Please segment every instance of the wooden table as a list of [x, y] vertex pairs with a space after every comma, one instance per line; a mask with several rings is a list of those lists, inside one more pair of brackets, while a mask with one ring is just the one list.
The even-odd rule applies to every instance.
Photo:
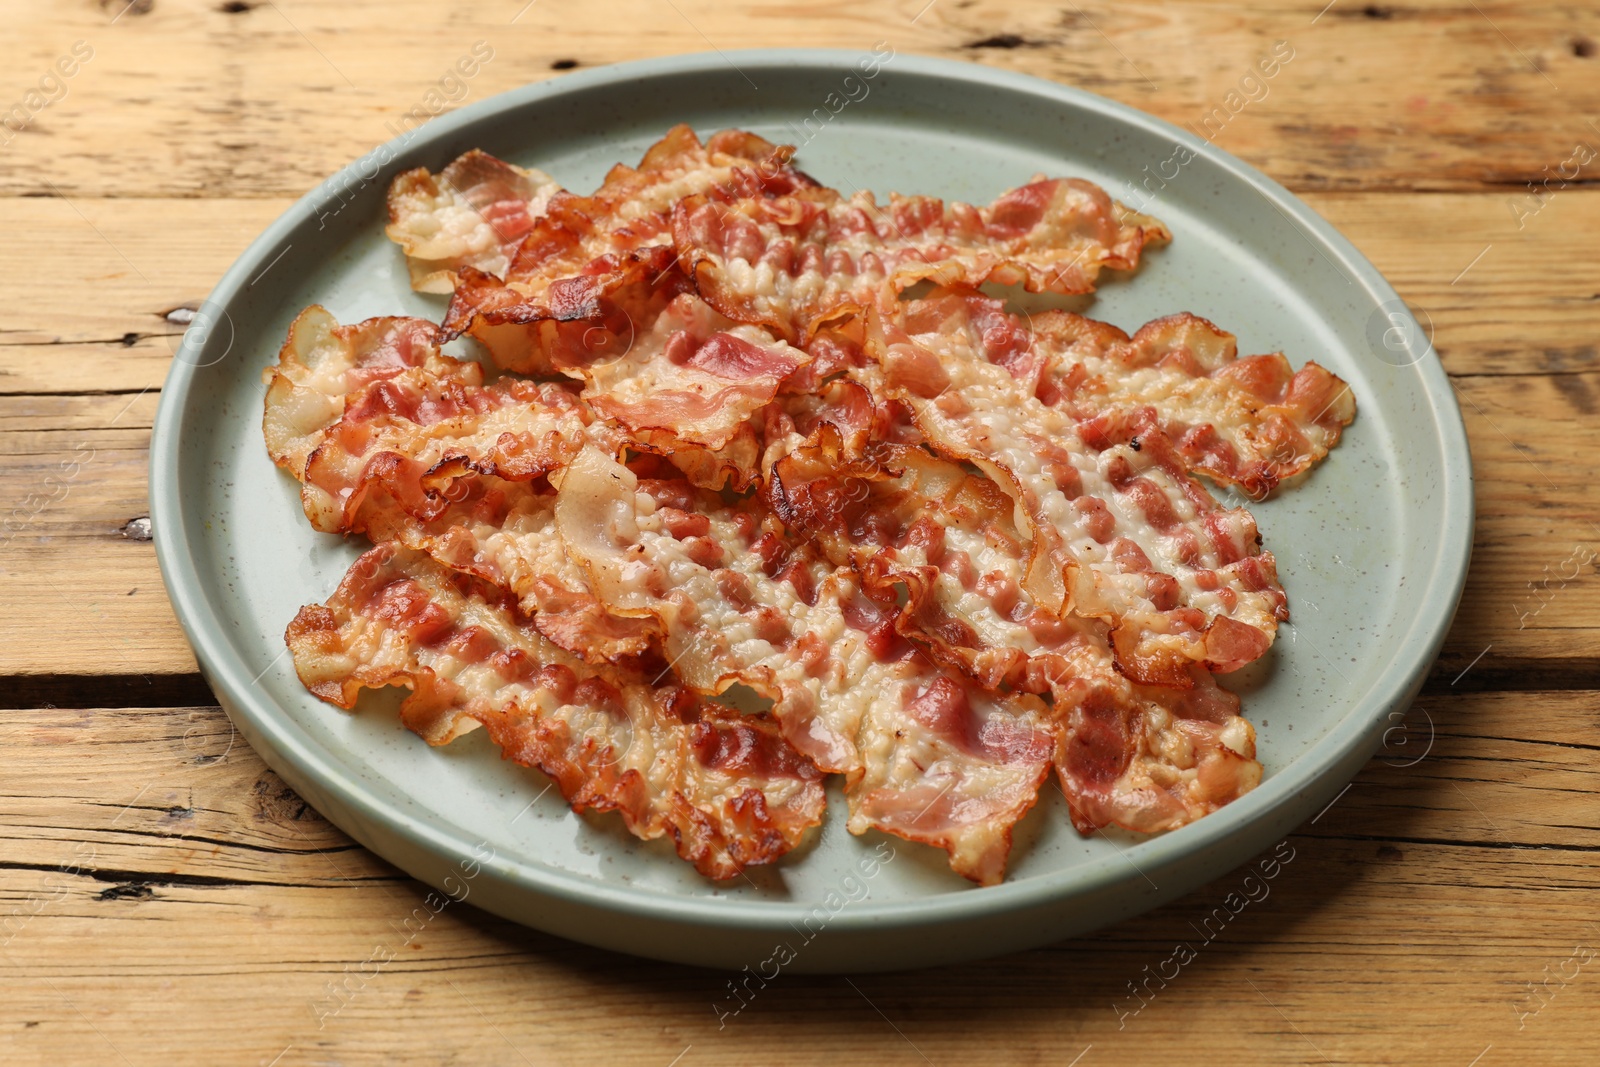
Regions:
[[[7, 1064], [636, 1063], [1270, 1063], [1589, 1064], [1600, 1058], [1600, 808], [1592, 767], [1600, 750], [1600, 526], [1596, 525], [1600, 191], [1600, 4], [1307, 0], [1108, 4], [937, 0], [849, 3], [513, 0], [454, 6], [411, 0], [102, 0], [8, 3], [0, 47], [0, 109], [17, 104], [0, 139], [0, 559], [0, 938], [0, 1060]], [[1293, 862], [1175, 978], [1131, 994], [1242, 880], [1241, 870], [1168, 907], [1094, 936], [981, 964], [913, 974], [783, 978], [723, 1028], [713, 1012], [728, 976], [609, 955], [516, 927], [466, 907], [447, 909], [376, 975], [361, 968], [424, 890], [321, 820], [239, 741], [196, 674], [142, 530], [151, 419], [180, 327], [168, 312], [197, 302], [252, 237], [305, 190], [372, 147], [480, 39], [495, 53], [468, 87], [471, 100], [575, 67], [712, 48], [825, 45], [955, 57], [1059, 79], [1197, 127], [1277, 40], [1294, 58], [1215, 138], [1297, 192], [1364, 250], [1430, 325], [1467, 417], [1480, 495], [1474, 571], [1443, 657], [1404, 729], [1331, 808], [1288, 839]]]

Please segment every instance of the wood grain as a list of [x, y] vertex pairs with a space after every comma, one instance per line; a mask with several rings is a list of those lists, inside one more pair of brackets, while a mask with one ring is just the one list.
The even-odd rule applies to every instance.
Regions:
[[[1403, 5], [1281, 0], [1230, 3], [1014, 4], [991, 0], [898, 0], [878, 5], [790, 2], [661, 4], [640, 0], [597, 6], [506, 0], [449, 9], [418, 0], [363, 0], [335, 5], [293, 0], [228, 5], [209, 0], [108, 1], [64, 10], [40, 5], [17, 12], [7, 58], [17, 99], [79, 40], [93, 50], [59, 102], [46, 109], [0, 153], [0, 194], [229, 197], [297, 195], [390, 136], [385, 126], [426, 98], [452, 63], [483, 39], [495, 56], [467, 85], [470, 100], [550, 76], [562, 60], [588, 66], [650, 56], [752, 47], [831, 47], [866, 50], [881, 39], [901, 52], [975, 60], [1079, 85], [1196, 129], [1218, 108], [1228, 109], [1214, 140], [1299, 189], [1474, 189], [1490, 184], [1519, 188], [1566, 159], [1577, 142], [1600, 144], [1600, 135], [1582, 119], [1600, 111], [1592, 14], [1568, 4], [1424, 0]], [[1294, 57], [1271, 79], [1229, 100], [1277, 41], [1286, 42]]]
[[[0, 230], [16, 237], [0, 246], [0, 394], [140, 389], [159, 386], [183, 328], [163, 318], [174, 307], [197, 304], [254, 237], [291, 204], [291, 200], [74, 199], [0, 198]], [[1505, 194], [1307, 194], [1307, 201], [1366, 253], [1428, 324], [1447, 370], [1457, 375], [1554, 373], [1600, 369], [1592, 326], [1600, 301], [1600, 263], [1593, 255], [1592, 236], [1600, 227], [1600, 190], [1574, 188], [1556, 195], [1519, 231]]]
[[[195, 670], [191, 653], [167, 605], [151, 543], [131, 540], [122, 533], [129, 520], [144, 516], [147, 450], [157, 393], [0, 396], [0, 489], [12, 500], [11, 537], [0, 549], [0, 567], [17, 578], [0, 586], [0, 641], [6, 649], [6, 675], [101, 674], [125, 677], [186, 674]], [[1593, 455], [1600, 451], [1600, 422], [1593, 417], [1600, 394], [1600, 371], [1551, 375], [1469, 375], [1454, 380], [1467, 423], [1479, 494], [1474, 566], [1436, 678], [1446, 680], [1469, 666], [1481, 673], [1470, 685], [1499, 671], [1501, 687], [1600, 686], [1600, 518], [1589, 503]], [[1543, 672], [1564, 662], [1573, 675], [1559, 682]], [[87, 456], [70, 479], [62, 469]], [[97, 575], [91, 584], [81, 580], [87, 566]], [[39, 619], [60, 619], [60, 626], [39, 626]]]
[[[1592, 473], [1597, 441], [1600, 196], [1591, 165], [1528, 196], [1581, 146], [1600, 148], [1600, 12], [1593, 4], [1480, 0], [1063, 3], [893, 0], [880, 4], [501, 0], [465, 7], [406, 0], [77, 0], [8, 7], [0, 54], [0, 400], [0, 707], [0, 829], [0, 1061], [9, 1064], [643, 1064], [868, 1062], [890, 1064], [1396, 1063], [1463, 1067], [1599, 1061], [1600, 951], [1599, 803], [1593, 785], [1600, 689], [1600, 514]], [[608, 955], [452, 905], [416, 939], [396, 932], [424, 890], [325, 823], [250, 753], [210, 701], [162, 593], [151, 544], [123, 533], [145, 510], [147, 448], [158, 391], [182, 328], [167, 312], [200, 301], [248, 242], [299, 195], [374, 146], [479, 39], [495, 48], [459, 103], [577, 68], [645, 56], [757, 46], [818, 46], [954, 57], [1080, 85], [1184, 125], [1213, 116], [1213, 141], [1299, 192], [1372, 259], [1427, 322], [1462, 403], [1479, 480], [1473, 572], [1442, 659], [1402, 733], [1328, 810], [1287, 839], [1294, 860], [1211, 942], [1198, 930], [1246, 876], [1243, 870], [1103, 934], [972, 966], [849, 979], [784, 975], [719, 1027], [728, 976]], [[78, 41], [91, 51], [50, 106], [34, 110], [27, 94]], [[1247, 100], [1226, 95], [1281, 40], [1294, 57]], [[1199, 950], [1176, 978], [1157, 978], [1181, 941]], [[397, 958], [363, 978], [377, 947]]]
[[[1236, 871], [1177, 903], [1093, 937], [971, 966], [851, 979], [782, 975], [718, 1028], [727, 976], [615, 956], [514, 927], [467, 906], [450, 905], [414, 939], [394, 925], [421, 902], [421, 888], [352, 844], [301, 803], [239, 741], [216, 709], [38, 710], [0, 714], [0, 745], [11, 757], [0, 829], [0, 1032], [8, 1063], [125, 1062], [402, 1063], [667, 1064], [691, 1045], [682, 1063], [1068, 1063], [1091, 1044], [1083, 1063], [1144, 1064], [1203, 1054], [1205, 1062], [1467, 1064], [1489, 1044], [1526, 1062], [1589, 1062], [1600, 1050], [1590, 1019], [1600, 1004], [1600, 976], [1590, 964], [1541, 1006], [1526, 990], [1583, 946], [1600, 947], [1593, 902], [1599, 889], [1600, 801], [1589, 787], [1600, 731], [1588, 709], [1600, 694], [1460, 695], [1426, 701], [1407, 723], [1415, 749], [1380, 756], [1333, 807], [1289, 838], [1275, 878]], [[1180, 941], [1197, 953], [1175, 978], [1128, 990], [1165, 966]], [[1207, 919], [1233, 892], [1257, 897], [1226, 924]], [[396, 959], [361, 974], [378, 948]]]
[[0, 526], [0, 565], [6, 576], [0, 591], [0, 643], [5, 649], [5, 674], [82, 674], [139, 675], [194, 672], [194, 662], [166, 599], [151, 542], [127, 526], [131, 520], [147, 516], [147, 471], [149, 440], [158, 394], [153, 390], [141, 393], [0, 398], [0, 498], [11, 504]]
[[159, 387], [184, 327], [165, 318], [175, 307], [197, 306], [250, 241], [288, 206], [288, 201], [99, 199], [0, 198], [0, 227], [9, 237], [0, 247], [0, 394], [48, 392], [123, 391]]

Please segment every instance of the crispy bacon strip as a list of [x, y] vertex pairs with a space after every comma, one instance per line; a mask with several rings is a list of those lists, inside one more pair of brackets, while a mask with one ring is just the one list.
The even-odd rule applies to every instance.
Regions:
[[528, 295], [536, 295], [551, 282], [575, 275], [600, 256], [672, 243], [671, 214], [676, 204], [686, 196], [702, 195], [724, 200], [780, 196], [818, 187], [813, 179], [788, 165], [794, 149], [775, 145], [753, 134], [735, 129], [721, 131], [702, 144], [689, 126], [680, 123], [647, 151], [637, 168], [615, 165], [594, 195], [582, 197], [564, 193], [552, 198], [545, 222], [519, 250], [504, 279]]
[[[618, 164], [593, 196], [583, 197], [564, 192], [553, 196], [505, 271], [462, 272], [462, 282], [444, 323], [447, 337], [466, 332], [484, 343], [499, 366], [528, 373], [549, 373], [554, 364], [547, 348], [564, 343], [549, 323], [587, 322], [606, 314], [604, 302], [621, 287], [642, 282], [650, 289], [673, 277], [681, 284], [670, 227], [672, 207], [685, 195], [703, 195], [718, 201], [784, 195], [815, 187], [814, 181], [788, 164], [792, 151], [737, 129], [719, 132], [702, 145], [689, 126], [679, 125], [651, 148], [636, 169]], [[649, 320], [638, 319], [639, 328], [648, 328]]]
[[779, 526], [752, 507], [728, 505], [677, 480], [643, 480], [598, 450], [586, 449], [565, 471], [557, 501], [557, 522], [568, 551], [587, 569], [594, 589], [615, 613], [656, 618], [665, 632], [665, 654], [684, 683], [707, 694], [739, 683], [774, 701], [772, 711], [792, 745], [826, 771], [845, 774], [854, 834], [872, 827], [947, 849], [952, 869], [984, 885], [1002, 879], [1013, 826], [1034, 803], [1054, 746], [1046, 708], [1036, 697], [988, 693], [956, 673], [939, 667], [895, 633], [893, 613], [864, 596], [854, 572], [820, 563], [810, 551], [785, 539]]
[[620, 448], [618, 437], [606, 425], [597, 423], [575, 394], [561, 385], [504, 378], [488, 386], [467, 385], [411, 371], [368, 387], [351, 398], [344, 414], [311, 453], [306, 465], [302, 503], [314, 527], [327, 533], [349, 528], [367, 490], [380, 481], [390, 492], [401, 491], [403, 504], [423, 515], [448, 503], [445, 493], [455, 479], [468, 472], [492, 475], [511, 481], [530, 481], [558, 469], [590, 440]]
[[1130, 337], [1115, 327], [1066, 312], [1047, 312], [1023, 318], [1006, 313], [1003, 304], [976, 291], [955, 289], [936, 293], [906, 309], [911, 316], [937, 315], [945, 332], [962, 332], [985, 357], [1009, 370], [1027, 391], [1081, 421], [1148, 408], [1188, 468], [1221, 484], [1238, 486], [1255, 499], [1265, 499], [1281, 481], [1304, 472], [1325, 457], [1355, 415], [1354, 395], [1343, 381], [1312, 361], [1296, 372], [1281, 353], [1239, 358], [1235, 338], [1202, 318], [1186, 313], [1153, 320]]
[[359, 507], [367, 484], [382, 477], [396, 487], [395, 472], [402, 472], [413, 506], [445, 503], [437, 491], [466, 470], [521, 481], [544, 477], [591, 440], [618, 450], [624, 437], [596, 419], [571, 388], [508, 378], [484, 386], [481, 366], [440, 354], [436, 327], [417, 319], [376, 319], [343, 328], [323, 309], [314, 305], [296, 318], [276, 365], [266, 372], [264, 431], [273, 460], [306, 483], [302, 501], [315, 527], [330, 532], [351, 528], [348, 515]]
[[[406, 174], [391, 189], [391, 236], [406, 249], [416, 288], [456, 292], [442, 330], [401, 318], [340, 327], [319, 308], [301, 316], [269, 381], [265, 429], [272, 458], [297, 476], [314, 526], [392, 541], [364, 557], [328, 605], [304, 609], [287, 636], [308, 687], [347, 707], [361, 686], [407, 684], [406, 723], [437, 744], [481, 722], [510, 757], [550, 770], [575, 807], [617, 808], [641, 838], [673, 834], [682, 855], [716, 878], [784, 853], [822, 816], [821, 772], [845, 774], [852, 833], [875, 828], [946, 849], [953, 869], [985, 885], [1002, 879], [1012, 834], [1053, 763], [1079, 830], [1114, 824], [1147, 833], [1185, 824], [1240, 796], [1260, 780], [1252, 729], [1210, 673], [1238, 668], [1267, 650], [1287, 603], [1248, 512], [1221, 508], [1191, 473], [1262, 496], [1323, 458], [1355, 413], [1345, 384], [1313, 363], [1294, 373], [1281, 355], [1239, 358], [1232, 337], [1190, 314], [1154, 321], [1133, 336], [1065, 312], [1019, 319], [972, 287], [988, 281], [1059, 293], [1091, 292], [1102, 269], [1129, 270], [1169, 232], [1083, 181], [1038, 179], [982, 208], [925, 197], [842, 197], [788, 166], [792, 151], [733, 130], [702, 142], [678, 126], [634, 168], [617, 166], [593, 197], [570, 195], [543, 175], [470, 152], [440, 175]], [[438, 344], [467, 332], [506, 370], [576, 379], [582, 387], [501, 379], [439, 354]], [[771, 704], [745, 719], [715, 698], [742, 685]], [[924, 279], [947, 288], [902, 304], [897, 293]]]
[[475, 474], [452, 480], [446, 489], [427, 498], [421, 507], [407, 505], [419, 498], [405, 481], [403, 469], [392, 467], [368, 482], [358, 506], [346, 512], [338, 532], [363, 533], [378, 542], [392, 541], [425, 553], [455, 571], [475, 576], [512, 593], [536, 630], [559, 647], [594, 664], [639, 662], [655, 645], [659, 630], [652, 620], [625, 618], [612, 614], [591, 590], [585, 573], [567, 556], [554, 522], [554, 492], [540, 483], [516, 482]]
[[664, 453], [680, 442], [715, 450], [725, 448], [758, 410], [771, 401], [787, 378], [810, 361], [808, 354], [774, 339], [759, 327], [734, 324], [694, 297], [685, 293], [673, 300], [646, 333], [641, 334], [621, 357], [580, 368], [587, 383], [582, 395], [597, 412], [616, 421], [636, 439], [652, 440]]
[[1171, 240], [1163, 224], [1115, 202], [1099, 187], [1079, 179], [1040, 179], [1004, 194], [985, 208], [928, 197], [892, 197], [885, 208], [867, 191], [845, 198], [829, 189], [803, 190], [791, 196], [723, 201], [704, 196], [685, 196], [673, 213], [673, 233], [678, 253], [702, 296], [729, 318], [764, 325], [793, 343], [801, 343], [823, 323], [872, 307], [880, 295], [928, 278], [941, 284], [1020, 283], [1033, 292], [1080, 293], [1092, 291], [1101, 269], [1135, 270], [1144, 247]]
[[878, 444], [852, 460], [831, 424], [777, 462], [765, 489], [775, 511], [790, 528], [811, 537], [832, 563], [855, 566], [869, 589], [882, 599], [905, 590], [897, 628], [926, 645], [941, 659], [987, 685], [1050, 694], [1059, 729], [1054, 761], [1076, 826], [1085, 833], [1109, 823], [1145, 833], [1191, 822], [1238, 797], [1260, 782], [1252, 728], [1238, 713], [1238, 701], [1198, 668], [1190, 668], [1194, 685], [1188, 690], [1136, 686], [1116, 669], [1104, 621], [1074, 617], [1059, 619], [1039, 608], [1023, 588], [1027, 552], [1011, 520], [1010, 501], [998, 486], [916, 446]]
[[[918, 428], [944, 455], [975, 464], [1012, 496], [1032, 549], [1024, 586], [1041, 608], [1109, 620], [1118, 667], [1137, 683], [1189, 688], [1191, 663], [1228, 672], [1261, 656], [1271, 644], [1278, 621], [1288, 616], [1271, 553], [1262, 552], [1252, 516], [1243, 509], [1224, 509], [1191, 476], [1148, 411], [1110, 413], [1080, 424], [1064, 411], [1044, 405], [1003, 368], [982, 357], [971, 333], [954, 327], [937, 300], [890, 317], [874, 314], [874, 350], [880, 354], [881, 373], [872, 368], [860, 373], [876, 396], [902, 400], [911, 407]], [[958, 307], [956, 327], [969, 322]]]
[[542, 171], [520, 168], [474, 148], [448, 165], [436, 176], [419, 167], [395, 177], [388, 192], [389, 223], [385, 232], [405, 253], [413, 290], [432, 293], [450, 293], [455, 288], [458, 274], [464, 267], [504, 276], [517, 249], [560, 186]]
[[595, 430], [577, 398], [559, 387], [511, 381], [484, 388], [479, 366], [439, 355], [432, 326], [412, 320], [373, 320], [355, 327], [339, 327], [325, 311], [313, 307], [298, 319], [273, 371], [266, 401], [267, 438], [275, 460], [302, 481], [302, 503], [315, 528], [328, 533], [364, 533], [376, 541], [396, 541], [514, 593], [540, 632], [563, 648], [597, 661], [640, 657], [649, 647], [655, 628], [646, 622], [613, 617], [593, 595], [582, 572], [564, 553], [554, 527], [553, 492], [541, 477], [592, 440], [619, 440]]
[[446, 570], [420, 554], [384, 544], [361, 556], [327, 604], [302, 608], [285, 635], [303, 684], [321, 699], [349, 709], [362, 689], [402, 684], [413, 691], [401, 706], [402, 721], [431, 744], [442, 745], [481, 724], [508, 759], [547, 772], [575, 810], [617, 811], [635, 836], [648, 840], [670, 834], [678, 853], [709, 878], [725, 879], [787, 853], [821, 820], [826, 804], [820, 772], [784, 741], [773, 722], [698, 699], [676, 685], [652, 686], [638, 676], [615, 670], [597, 671], [563, 653], [521, 622], [496, 590]]
[[651, 246], [636, 252], [602, 255], [567, 277], [545, 284], [537, 295], [530, 295], [489, 275], [467, 268], [462, 270], [459, 284], [441, 328], [446, 339], [468, 334], [485, 346], [497, 366], [520, 373], [542, 375], [557, 374], [625, 350], [641, 330], [647, 330], [672, 297], [688, 289], [685, 278], [675, 268], [675, 255], [668, 246]]
[[389, 380], [412, 368], [421, 368], [433, 377], [471, 385], [482, 384], [481, 368], [440, 355], [438, 329], [424, 320], [403, 317], [370, 319], [358, 324], [343, 327], [320, 305], [312, 305], [295, 318], [276, 363], [262, 374], [267, 385], [263, 429], [269, 454], [276, 464], [301, 478], [308, 458], [328, 428], [342, 416], [348, 395], [372, 383]]
[[423, 513], [448, 503], [441, 491], [467, 471], [520, 482], [542, 477], [559, 467], [589, 441], [620, 450], [622, 437], [595, 419], [573, 390], [556, 383], [539, 383], [506, 377], [484, 386], [481, 366], [440, 354], [436, 329], [415, 319], [373, 319], [353, 327], [340, 327], [324, 309], [313, 306], [296, 319], [275, 367], [269, 369], [264, 419], [269, 455], [305, 483], [301, 501], [314, 527], [325, 532], [348, 532], [370, 485], [382, 482], [406, 506]]
[[[758, 328], [732, 323], [684, 290], [682, 276], [671, 270], [670, 257], [662, 271], [642, 260], [606, 276], [604, 294], [579, 293], [569, 311], [552, 318], [547, 307], [526, 303], [513, 291], [468, 269], [454, 309], [481, 296], [486, 303], [473, 304], [474, 336], [488, 344], [504, 367], [540, 374], [561, 374], [588, 383], [583, 395], [638, 449], [668, 457], [699, 486], [745, 488], [754, 476], [759, 443], [748, 418], [810, 360], [808, 354], [776, 340]], [[578, 292], [588, 275], [553, 284], [550, 295]], [[455, 329], [448, 317], [443, 331], [448, 335]], [[671, 251], [663, 246], [652, 251], [664, 256]], [[503, 306], [493, 303], [503, 297], [514, 303]], [[487, 308], [499, 308], [493, 315], [478, 315]], [[648, 274], [664, 280], [651, 285]]]
[[[663, 283], [652, 286], [641, 272], [603, 297], [584, 296], [569, 321], [545, 317], [545, 310], [532, 305], [500, 309], [513, 318], [528, 310], [534, 347], [523, 350], [540, 372], [562, 374], [585, 382], [583, 397], [639, 448], [670, 457], [700, 485], [745, 487], [754, 476], [757, 440], [749, 420], [812, 361], [809, 354], [777, 340], [761, 328], [732, 322], [683, 289], [681, 276], [668, 269]], [[461, 294], [470, 296], [482, 279], [468, 271]], [[549, 293], [560, 296], [585, 277], [555, 283]], [[491, 280], [486, 283], [494, 295], [512, 293]], [[483, 329], [507, 331], [509, 319]], [[507, 359], [505, 345], [500, 346], [501, 363], [522, 361]], [[623, 273], [612, 273], [607, 284], [623, 281]]]

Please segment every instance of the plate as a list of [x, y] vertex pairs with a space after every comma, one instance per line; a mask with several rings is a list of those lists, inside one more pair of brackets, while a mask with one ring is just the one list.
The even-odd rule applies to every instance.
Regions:
[[[1470, 461], [1459, 410], [1431, 343], [1379, 272], [1307, 206], [1261, 174], [1174, 126], [1081, 90], [978, 66], [894, 54], [868, 79], [859, 63], [874, 52], [752, 51], [655, 59], [576, 73], [483, 100], [372, 151], [300, 201], [256, 240], [220, 282], [186, 334], [164, 388], [151, 447], [151, 518], [166, 587], [208, 683], [249, 744], [305, 799], [359, 842], [442, 893], [432, 905], [465, 902], [548, 932], [627, 953], [737, 970], [854, 971], [930, 965], [1032, 947], [1099, 927], [1173, 899], [1264, 851], [1321, 808], [1362, 766], [1417, 692], [1451, 621], [1469, 562], [1473, 514]], [[705, 134], [732, 125], [799, 146], [799, 165], [841, 191], [918, 192], [982, 203], [1038, 172], [1084, 176], [1168, 223], [1176, 238], [1131, 278], [1110, 280], [1086, 306], [1127, 331], [1156, 316], [1188, 309], [1237, 333], [1242, 352], [1286, 351], [1295, 365], [1313, 357], [1352, 384], [1360, 411], [1342, 443], [1310, 479], [1253, 508], [1295, 611], [1269, 656], [1231, 679], [1257, 729], [1265, 779], [1257, 790], [1196, 824], [1154, 838], [1074, 832], [1058, 790], [1049, 788], [1020, 829], [1007, 883], [980, 890], [948, 872], [942, 852], [879, 835], [849, 836], [836, 788], [825, 828], [787, 859], [721, 886], [702, 879], [662, 842], [636, 842], [613, 816], [574, 816], [540, 774], [503, 761], [480, 732], [435, 751], [398, 725], [395, 694], [375, 694], [351, 714], [318, 702], [298, 684], [281, 635], [298, 608], [329, 595], [361, 546], [311, 531], [298, 506], [297, 486], [268, 462], [261, 435], [262, 369], [271, 363], [295, 313], [319, 301], [345, 323], [384, 313], [440, 318], [444, 299], [411, 293], [400, 253], [383, 236], [385, 186], [395, 173], [420, 164], [435, 169], [472, 146], [547, 171], [568, 187], [587, 191], [681, 120]]]

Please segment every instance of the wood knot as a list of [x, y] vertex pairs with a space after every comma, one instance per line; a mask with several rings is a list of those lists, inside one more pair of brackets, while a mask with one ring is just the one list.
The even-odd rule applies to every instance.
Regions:
[[1018, 34], [1008, 33], [993, 36], [972, 42], [964, 46], [969, 49], [1014, 49], [1034, 44]]
[[153, 890], [147, 885], [141, 882], [132, 882], [111, 887], [104, 890], [97, 895], [97, 899], [103, 901], [124, 900], [122, 899], [142, 900], [151, 899], [154, 895]]
[[299, 821], [310, 813], [309, 805], [275, 775], [268, 773], [256, 781], [252, 790], [255, 807], [255, 818], [276, 823], [283, 823]]

